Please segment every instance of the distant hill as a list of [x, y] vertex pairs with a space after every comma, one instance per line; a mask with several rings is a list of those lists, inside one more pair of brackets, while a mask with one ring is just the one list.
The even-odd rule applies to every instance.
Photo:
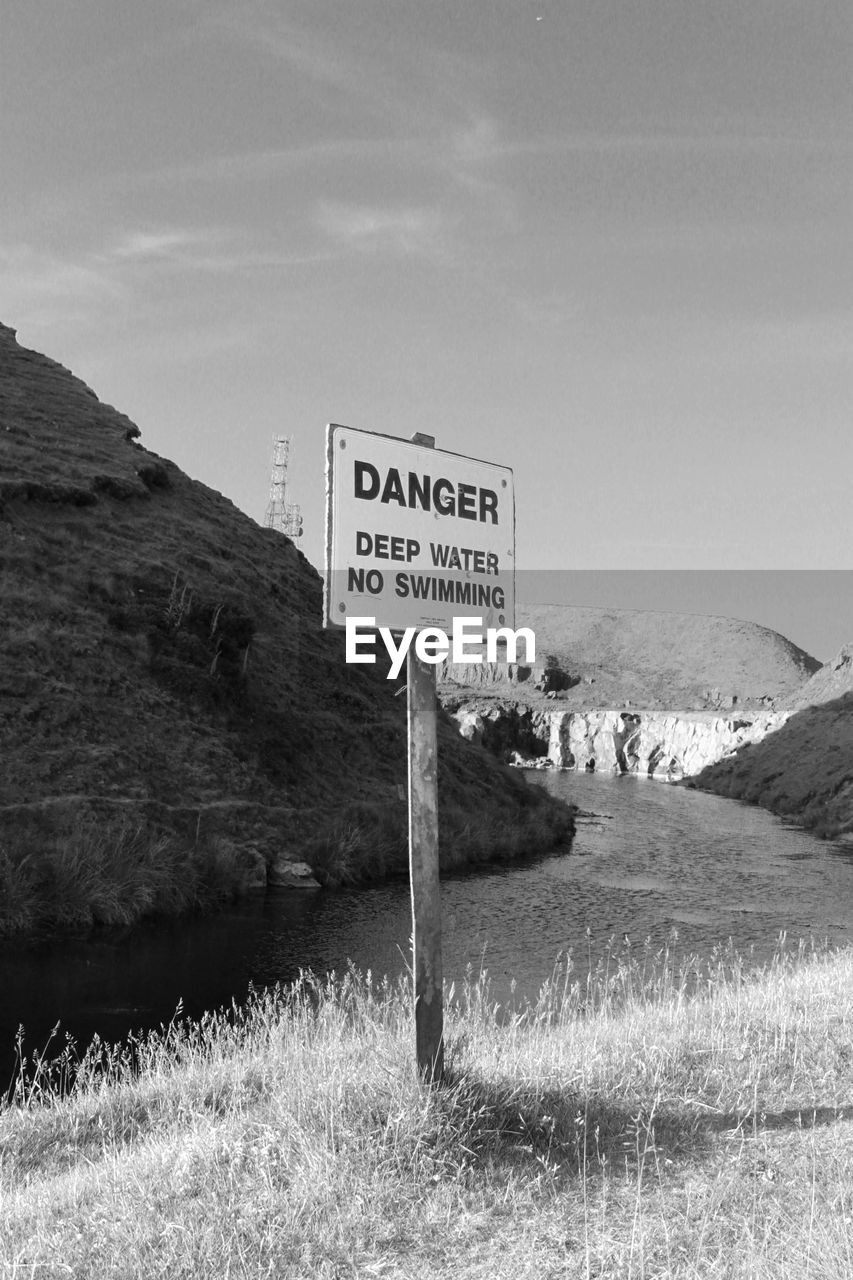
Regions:
[[[530, 627], [535, 631], [538, 666], [556, 665], [575, 683], [564, 695], [569, 703], [594, 707], [623, 705], [628, 700], [635, 706], [661, 708], [674, 711], [736, 705], [791, 697], [820, 666], [818, 661], [779, 634], [758, 624], [717, 616], [538, 604], [517, 605], [517, 624]], [[465, 669], [449, 668], [449, 679], [465, 680]], [[498, 684], [505, 684], [505, 670], [492, 673]]]
[[[126, 884], [131, 860], [145, 858], [153, 876], [159, 846], [187, 882], [202, 884], [216, 863], [222, 883], [282, 854], [309, 861], [327, 880], [346, 880], [406, 867], [406, 706], [380, 668], [345, 665], [342, 636], [322, 630], [320, 577], [293, 544], [278, 532], [261, 528], [226, 499], [140, 446], [138, 428], [57, 363], [19, 346], [13, 330], [0, 325], [0, 891], [10, 929], [16, 894], [22, 928], [39, 891], [52, 898], [59, 919], [87, 919], [86, 900], [75, 885], [96, 859]], [[439, 779], [444, 864], [534, 852], [571, 832], [571, 813], [441, 722]], [[134, 880], [140, 911], [166, 903], [166, 889], [151, 890]], [[128, 857], [110, 854], [111, 831]], [[111, 916], [105, 906], [89, 914]]]
[[790, 698], [783, 708], [791, 713], [784, 726], [759, 742], [742, 748], [732, 757], [707, 768], [696, 776], [692, 783], [702, 789], [756, 803], [780, 815], [789, 816], [824, 836], [853, 838], [853, 645], [847, 645]]

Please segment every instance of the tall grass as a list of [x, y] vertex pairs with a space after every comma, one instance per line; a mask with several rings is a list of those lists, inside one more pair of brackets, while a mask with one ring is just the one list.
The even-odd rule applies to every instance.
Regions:
[[228, 843], [211, 838], [199, 846], [130, 821], [106, 821], [83, 815], [66, 827], [29, 828], [0, 838], [0, 937], [43, 928], [84, 928], [96, 924], [129, 924], [151, 913], [171, 914], [192, 908], [204, 909], [233, 896], [241, 884], [243, 870]]
[[[531, 788], [532, 798], [528, 807], [509, 808], [499, 813], [480, 812], [472, 816], [470, 809], [450, 801], [441, 806], [439, 820], [440, 867], [443, 872], [530, 858], [570, 844], [574, 831], [574, 809], [567, 805], [538, 803], [543, 793]], [[350, 885], [408, 872], [408, 814], [405, 800], [385, 802], [364, 801], [347, 805], [341, 812], [318, 823], [317, 833], [305, 839], [300, 851], [322, 883], [332, 886]]]
[[408, 987], [352, 973], [323, 981], [306, 974], [291, 992], [258, 993], [242, 1009], [171, 1027], [117, 1051], [98, 1044], [85, 1055], [70, 1093], [54, 1088], [46, 1072], [24, 1075], [0, 1117], [0, 1265], [8, 1275], [366, 1277], [660, 1277], [664, 1276], [847, 1277], [853, 1273], [853, 1136], [847, 1109], [853, 1105], [853, 953], [824, 954], [802, 951], [754, 972], [729, 953], [701, 965], [615, 951], [588, 980], [578, 981], [565, 961], [531, 1005], [509, 1016], [492, 1001], [485, 977], [449, 994], [446, 1082], [429, 1090], [416, 1074]]
[[[7, 822], [0, 832], [0, 938], [33, 931], [88, 927], [99, 924], [130, 924], [148, 915], [173, 915], [189, 910], [208, 910], [241, 894], [249, 882], [253, 844], [247, 854], [238, 825], [217, 830], [219, 819], [209, 822], [209, 811], [199, 808], [195, 832], [167, 830], [141, 815], [110, 816], [94, 809], [64, 809], [47, 804], [19, 811], [16, 827]], [[280, 839], [296, 858], [307, 861], [322, 884], [337, 887], [408, 873], [407, 809], [404, 799], [354, 801], [331, 811], [326, 807], [290, 814], [291, 829], [263, 835], [266, 848]], [[532, 788], [528, 804], [472, 819], [469, 812], [451, 801], [443, 807], [440, 823], [441, 866], [444, 872], [486, 863], [534, 856], [569, 844], [574, 830], [574, 809], [551, 802], [545, 793]]]

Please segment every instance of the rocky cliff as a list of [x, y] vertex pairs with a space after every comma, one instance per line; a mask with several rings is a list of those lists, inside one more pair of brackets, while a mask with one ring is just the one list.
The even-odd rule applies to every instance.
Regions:
[[536, 636], [536, 662], [527, 667], [519, 664], [445, 665], [441, 673], [441, 697], [466, 739], [483, 743], [502, 758], [563, 768], [634, 773], [667, 781], [691, 777], [748, 743], [757, 743], [784, 724], [813, 680], [835, 689], [821, 674], [816, 660], [776, 632], [749, 622], [716, 616], [545, 605], [520, 605], [515, 624], [532, 628]]
[[768, 711], [747, 718], [699, 712], [674, 713], [618, 711], [610, 708], [574, 711], [494, 704], [478, 708], [463, 705], [455, 714], [462, 735], [518, 762], [591, 771], [630, 773], [671, 781], [697, 774], [708, 765], [727, 756], [744, 743], [758, 741], [785, 721], [782, 715]]
[[[324, 879], [352, 879], [406, 868], [405, 707], [379, 667], [346, 667], [342, 636], [321, 629], [321, 579], [293, 544], [278, 532], [261, 528], [224, 498], [141, 446], [139, 429], [58, 364], [17, 344], [14, 331], [0, 325], [0, 914], [27, 924], [27, 902], [49, 899], [62, 919], [118, 918], [169, 904], [196, 900], [174, 888], [178, 882], [228, 881], [257, 882], [277, 857], [308, 861]], [[570, 835], [571, 815], [482, 750], [465, 743], [444, 720], [439, 730], [442, 854], [445, 864], [532, 852]], [[78, 886], [97, 863], [103, 882], [96, 909]]]

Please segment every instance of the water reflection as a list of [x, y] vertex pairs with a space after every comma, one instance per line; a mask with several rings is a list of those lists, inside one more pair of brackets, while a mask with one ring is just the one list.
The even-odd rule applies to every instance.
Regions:
[[[707, 955], [729, 939], [760, 961], [773, 954], [780, 933], [838, 943], [853, 941], [853, 861], [850, 846], [826, 844], [757, 810], [716, 797], [644, 780], [568, 773], [534, 775], [534, 782], [600, 816], [580, 822], [573, 851], [523, 866], [461, 876], [442, 882], [445, 980], [459, 984], [468, 969], [489, 969], [495, 1000], [534, 998], [561, 953], [571, 950], [580, 977], [614, 938]], [[349, 962], [376, 975], [402, 973], [407, 965], [411, 925], [407, 883], [401, 881], [345, 893], [281, 892], [240, 904], [224, 915], [118, 930], [47, 946], [7, 944], [0, 953], [0, 1075], [8, 1079], [15, 1028], [25, 1022], [30, 1046], [42, 1044], [58, 1019], [82, 1047], [96, 1031], [107, 1040], [170, 1020], [179, 1001], [192, 1017], [244, 997], [249, 987], [292, 981], [302, 968], [343, 971]]]

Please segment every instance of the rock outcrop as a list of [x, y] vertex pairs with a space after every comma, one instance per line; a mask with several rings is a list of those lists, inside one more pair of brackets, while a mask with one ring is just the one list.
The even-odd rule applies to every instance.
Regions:
[[441, 699], [457, 720], [462, 737], [481, 743], [508, 762], [623, 773], [672, 780], [691, 777], [750, 742], [755, 743], [781, 727], [809, 688], [836, 691], [846, 668], [843, 653], [832, 679], [818, 672], [819, 663], [781, 635], [751, 623], [728, 618], [621, 610], [526, 605], [518, 607], [516, 623], [535, 630], [537, 651], [544, 656], [538, 668], [498, 664], [446, 666], [441, 673]]
[[748, 718], [698, 712], [679, 713], [618, 711], [614, 709], [575, 711], [537, 709], [507, 703], [488, 707], [461, 706], [454, 714], [463, 737], [482, 743], [507, 759], [520, 758], [526, 762], [547, 761], [554, 767], [603, 772], [633, 773], [670, 781], [695, 775], [710, 764], [724, 758], [746, 742], [757, 742], [784, 723], [785, 716], [767, 711]]
[[317, 889], [321, 887], [314, 875], [311, 867], [303, 861], [295, 861], [286, 855], [279, 855], [269, 867], [267, 882], [270, 887], [275, 888], [300, 889]]
[[458, 664], [446, 661], [439, 665], [438, 678], [443, 687], [456, 686], [466, 688], [489, 689], [508, 685], [514, 688], [521, 687], [539, 693], [556, 692], [569, 689], [578, 684], [580, 679], [554, 663], [543, 662], [531, 666], [515, 663], [484, 662], [475, 664]]

